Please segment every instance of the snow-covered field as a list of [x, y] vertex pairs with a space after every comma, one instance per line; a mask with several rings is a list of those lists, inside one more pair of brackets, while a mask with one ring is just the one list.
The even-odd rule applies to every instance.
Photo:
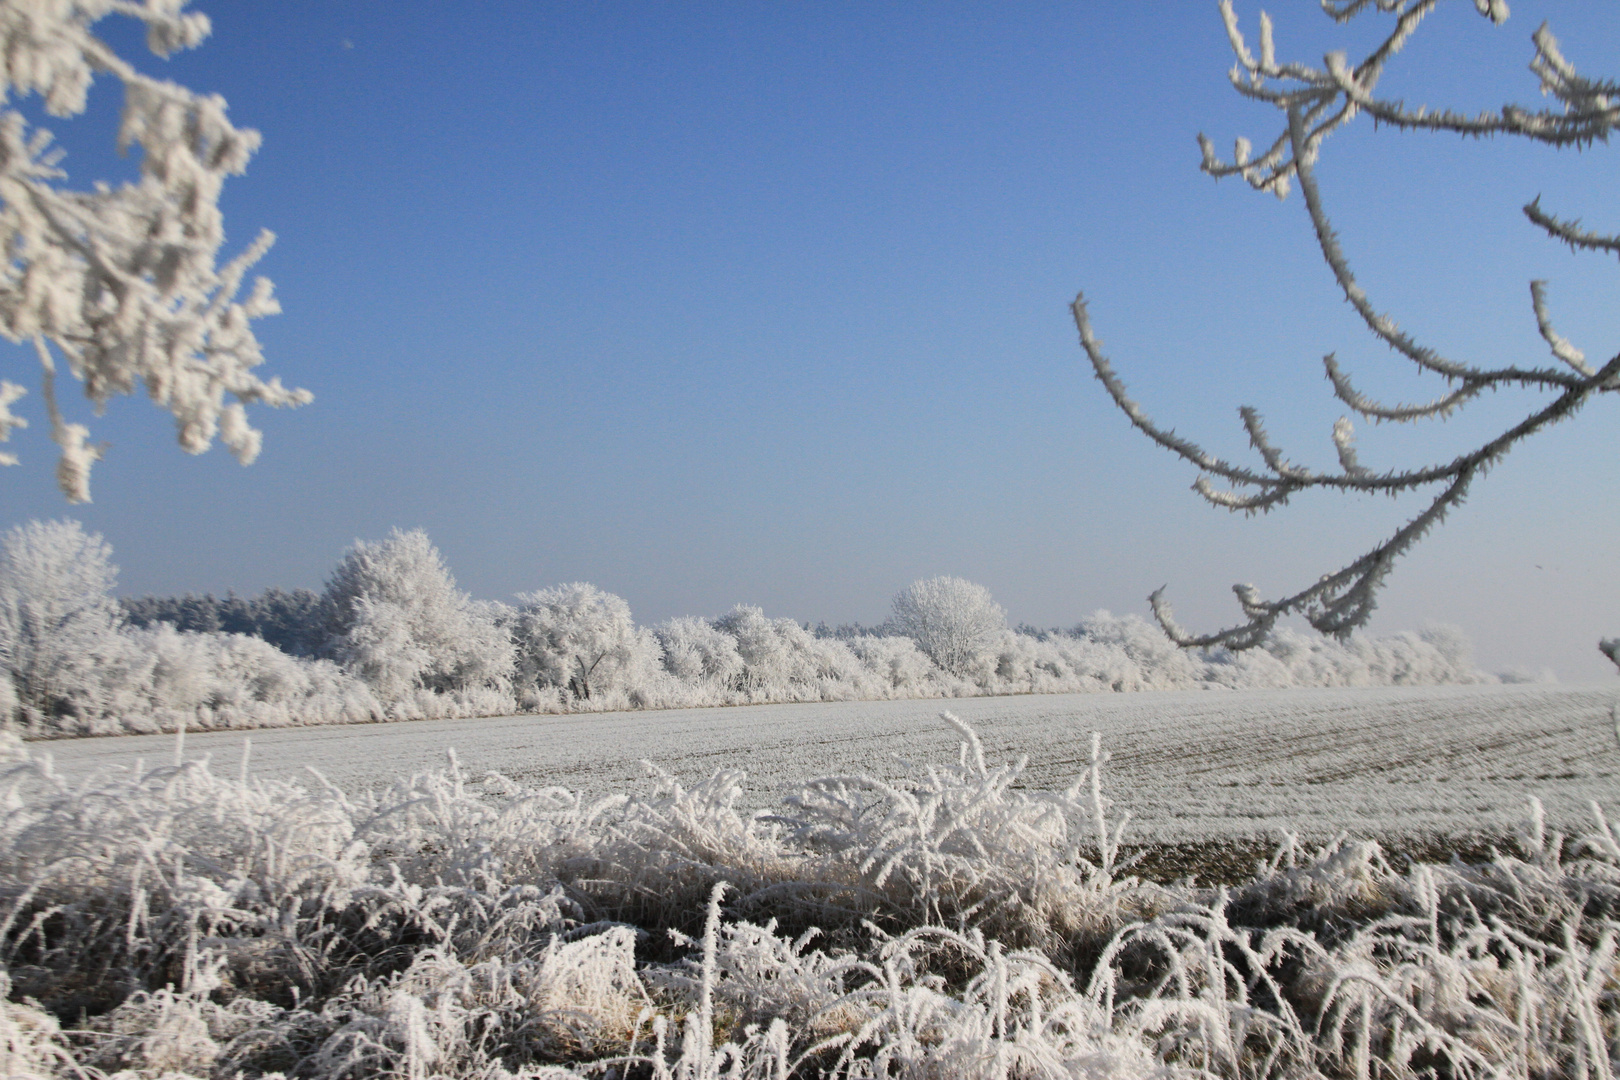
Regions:
[[[444, 765], [450, 747], [471, 776], [495, 770], [525, 784], [556, 784], [593, 797], [633, 789], [647, 778], [644, 759], [692, 784], [725, 767], [748, 771], [745, 799], [755, 808], [773, 807], [790, 788], [812, 777], [863, 773], [890, 780], [908, 773], [900, 759], [919, 763], [954, 759], [959, 736], [936, 718], [946, 706], [978, 730], [992, 763], [1029, 755], [1024, 786], [1062, 789], [1085, 767], [1091, 731], [1099, 731], [1110, 754], [1108, 793], [1134, 816], [1126, 839], [1163, 842], [1274, 837], [1285, 827], [1311, 839], [1340, 833], [1388, 838], [1513, 831], [1525, 818], [1530, 795], [1542, 799], [1552, 825], [1574, 831], [1588, 825], [1591, 799], [1613, 806], [1620, 797], [1620, 749], [1610, 711], [1620, 687], [1482, 686], [1051, 695], [935, 701], [825, 703], [298, 728], [251, 732], [251, 771], [265, 778], [295, 778], [312, 768], [350, 792]], [[65, 775], [78, 777], [109, 766], [173, 762], [173, 736], [131, 736], [37, 744]], [[216, 770], [235, 773], [245, 741], [240, 731], [189, 734], [185, 756], [211, 755]]]

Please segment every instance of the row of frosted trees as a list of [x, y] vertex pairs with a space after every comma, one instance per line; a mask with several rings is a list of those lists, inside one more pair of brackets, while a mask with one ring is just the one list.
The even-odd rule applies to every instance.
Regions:
[[37, 734], [81, 734], [200, 727], [249, 727], [509, 713], [1043, 692], [1087, 692], [1220, 686], [1238, 688], [1478, 681], [1465, 639], [1445, 628], [1341, 644], [1282, 630], [1263, 651], [1181, 651], [1145, 619], [1097, 614], [1067, 631], [1010, 630], [1005, 613], [983, 587], [949, 576], [916, 582], [895, 597], [890, 621], [874, 629], [815, 630], [742, 604], [716, 619], [679, 617], [651, 627], [637, 626], [624, 599], [580, 582], [518, 595], [514, 604], [475, 600], [460, 589], [426, 533], [397, 531], [380, 543], [358, 543], [344, 555], [321, 592], [271, 590], [259, 598], [115, 599], [116, 572], [107, 543], [70, 520], [17, 526], [0, 546], [0, 715]]

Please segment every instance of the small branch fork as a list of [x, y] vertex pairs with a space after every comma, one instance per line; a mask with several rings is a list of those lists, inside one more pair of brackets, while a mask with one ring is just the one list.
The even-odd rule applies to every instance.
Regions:
[[[1071, 305], [1082, 347], [1111, 397], [1138, 430], [1202, 470], [1193, 488], [1213, 505], [1250, 514], [1283, 506], [1296, 491], [1314, 487], [1393, 494], [1430, 485], [1443, 485], [1427, 507], [1376, 547], [1302, 591], [1277, 600], [1264, 600], [1251, 585], [1234, 585], [1246, 621], [1214, 633], [1194, 636], [1177, 625], [1161, 588], [1149, 598], [1161, 627], [1179, 646], [1245, 649], [1261, 644], [1283, 615], [1302, 614], [1318, 631], [1342, 638], [1369, 620], [1377, 593], [1396, 561], [1465, 498], [1470, 486], [1518, 442], [1573, 414], [1594, 394], [1620, 389], [1620, 354], [1596, 367], [1554, 327], [1543, 281], [1530, 283], [1533, 314], [1556, 366], [1489, 369], [1449, 358], [1413, 339], [1375, 305], [1352, 272], [1323, 206], [1314, 172], [1323, 139], [1362, 112], [1396, 128], [1453, 132], [1469, 136], [1516, 135], [1561, 148], [1603, 141], [1620, 126], [1620, 83], [1586, 79], [1566, 60], [1545, 24], [1535, 32], [1531, 70], [1560, 106], [1538, 112], [1510, 105], [1472, 118], [1380, 99], [1373, 93], [1385, 65], [1441, 0], [1321, 0], [1325, 13], [1341, 24], [1371, 8], [1394, 17], [1394, 25], [1382, 43], [1352, 68], [1343, 53], [1329, 54], [1321, 68], [1276, 61], [1270, 18], [1261, 13], [1258, 58], [1240, 31], [1231, 0], [1219, 4], [1237, 61], [1231, 72], [1232, 85], [1245, 97], [1272, 105], [1285, 115], [1286, 127], [1266, 151], [1254, 158], [1249, 140], [1238, 138], [1231, 162], [1220, 159], [1207, 137], [1199, 135], [1203, 171], [1216, 178], [1238, 175], [1256, 189], [1284, 198], [1297, 181], [1323, 256], [1345, 297], [1373, 335], [1424, 371], [1443, 377], [1453, 388], [1425, 404], [1384, 404], [1356, 391], [1331, 353], [1322, 362], [1337, 399], [1372, 422], [1445, 418], [1486, 390], [1510, 386], [1554, 393], [1553, 401], [1453, 461], [1375, 474], [1357, 461], [1351, 421], [1343, 416], [1332, 427], [1340, 468], [1322, 473], [1289, 462], [1270, 438], [1257, 411], [1245, 405], [1239, 415], [1263, 466], [1250, 468], [1227, 462], [1154, 422], [1129, 395], [1093, 332], [1083, 293]], [[1620, 234], [1599, 234], [1543, 211], [1538, 198], [1522, 208], [1528, 220], [1575, 250], [1620, 255]], [[1503, 0], [1473, 0], [1480, 14], [1499, 24], [1508, 16]]]

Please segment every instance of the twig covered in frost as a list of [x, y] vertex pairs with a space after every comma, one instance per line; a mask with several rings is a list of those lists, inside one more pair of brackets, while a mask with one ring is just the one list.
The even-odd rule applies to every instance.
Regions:
[[[1532, 70], [1559, 107], [1533, 111], [1512, 105], [1473, 118], [1382, 99], [1374, 92], [1384, 69], [1439, 0], [1323, 2], [1328, 15], [1342, 23], [1374, 7], [1394, 19], [1385, 38], [1353, 67], [1343, 52], [1328, 54], [1322, 67], [1276, 61], [1270, 18], [1260, 15], [1260, 52], [1257, 58], [1241, 31], [1231, 0], [1221, 0], [1221, 13], [1237, 62], [1230, 75], [1237, 93], [1280, 110], [1284, 129], [1257, 158], [1248, 139], [1238, 139], [1232, 160], [1225, 161], [1201, 134], [1202, 170], [1216, 178], [1239, 176], [1256, 189], [1284, 198], [1297, 182], [1321, 253], [1342, 292], [1372, 335], [1424, 372], [1442, 377], [1452, 388], [1425, 404], [1391, 404], [1372, 400], [1355, 389], [1330, 353], [1323, 360], [1337, 399], [1371, 422], [1443, 419], [1486, 391], [1512, 387], [1554, 396], [1454, 460], [1377, 472], [1360, 465], [1348, 418], [1336, 420], [1332, 431], [1339, 467], [1321, 472], [1287, 460], [1252, 407], [1239, 410], [1260, 468], [1229, 463], [1156, 422], [1130, 397], [1094, 332], [1083, 294], [1071, 305], [1082, 347], [1109, 395], [1137, 429], [1201, 470], [1193, 488], [1213, 505], [1250, 514], [1281, 507], [1297, 492], [1310, 489], [1394, 494], [1438, 486], [1426, 507], [1370, 551], [1294, 594], [1267, 600], [1251, 585], [1235, 585], [1244, 621], [1215, 633], [1193, 634], [1178, 626], [1161, 587], [1149, 598], [1159, 624], [1179, 645], [1250, 649], [1263, 643], [1283, 616], [1301, 614], [1320, 632], [1343, 638], [1369, 620], [1379, 591], [1396, 562], [1463, 500], [1471, 486], [1519, 442], [1572, 415], [1596, 394], [1620, 389], [1620, 354], [1597, 366], [1556, 330], [1542, 281], [1531, 282], [1532, 309], [1539, 331], [1559, 367], [1515, 366], [1495, 369], [1448, 357], [1408, 335], [1373, 301], [1350, 267], [1326, 210], [1316, 179], [1316, 163], [1326, 138], [1363, 112], [1389, 127], [1470, 135], [1514, 135], [1559, 148], [1603, 142], [1620, 124], [1616, 83], [1579, 76], [1545, 24], [1535, 32]], [[1538, 198], [1523, 208], [1528, 220], [1578, 251], [1620, 251], [1620, 235], [1591, 233], [1541, 210]], [[1501, 0], [1475, 0], [1479, 13], [1500, 24], [1508, 15]]]
[[[61, 155], [45, 130], [32, 132], [18, 109], [0, 112], [0, 336], [34, 346], [42, 368], [45, 403], [61, 455], [56, 478], [68, 501], [89, 502], [89, 470], [104, 450], [88, 442], [88, 427], [65, 420], [54, 391], [55, 348], [99, 411], [113, 395], [133, 393], [138, 383], [175, 418], [179, 443], [189, 453], [202, 453], [218, 436], [244, 465], [256, 459], [263, 436], [248, 423], [245, 405], [295, 406], [311, 401], [311, 394], [253, 374], [263, 355], [249, 323], [280, 310], [268, 279], [256, 279], [246, 297], [239, 297], [247, 273], [274, 242], [268, 231], [223, 266], [216, 261], [225, 236], [218, 202], [225, 177], [242, 173], [261, 140], [257, 132], [232, 126], [223, 99], [144, 75], [93, 33], [94, 23], [114, 13], [143, 23], [149, 48], [159, 57], [200, 44], [211, 31], [207, 16], [183, 10], [187, 0], [80, 0], [74, 3], [9, 3], [0, 6], [0, 99], [40, 94], [47, 114], [64, 119], [84, 112], [91, 82], [106, 75], [123, 84], [118, 149], [140, 149], [140, 178], [132, 182], [77, 191], [62, 186]], [[24, 391], [9, 381], [0, 383], [0, 442], [25, 423], [8, 408]]]

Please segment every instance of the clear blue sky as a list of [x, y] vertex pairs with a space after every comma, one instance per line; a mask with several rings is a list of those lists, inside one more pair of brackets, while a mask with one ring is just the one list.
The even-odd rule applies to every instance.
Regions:
[[[67, 508], [56, 493], [31, 356], [7, 345], [34, 427], [15, 438], [4, 521], [75, 515], [114, 544], [125, 593], [318, 588], [346, 545], [397, 526], [426, 528], [467, 590], [490, 599], [575, 579], [625, 595], [640, 621], [720, 612], [741, 601], [805, 621], [880, 620], [894, 591], [919, 576], [953, 573], [987, 584], [1016, 621], [1065, 626], [1097, 608], [1144, 613], [1147, 592], [1166, 582], [1183, 622], [1202, 630], [1232, 620], [1231, 582], [1290, 592], [1393, 528], [1419, 504], [1321, 497], [1258, 521], [1217, 512], [1188, 491], [1194, 472], [1132, 431], [1088, 372], [1065, 307], [1083, 287], [1100, 334], [1135, 394], [1157, 418], [1235, 458], [1247, 453], [1235, 408], [1256, 404], [1292, 457], [1327, 465], [1336, 415], [1318, 358], [1334, 349], [1370, 388], [1424, 400], [1437, 392], [1361, 332], [1317, 255], [1302, 209], [1199, 174], [1195, 133], [1270, 141], [1273, 114], [1236, 98], [1225, 79], [1231, 61], [1214, 3], [606, 3], [198, 0], [216, 31], [199, 50], [160, 62], [122, 31], [110, 36], [147, 70], [226, 97], [235, 122], [262, 130], [266, 145], [223, 202], [235, 245], [267, 226], [281, 238], [259, 269], [275, 281], [286, 313], [258, 323], [271, 373], [317, 394], [309, 408], [257, 415], [267, 446], [256, 466], [179, 452], [167, 417], [140, 398], [117, 400], [93, 430], [111, 445], [87, 508]], [[1526, 282], [1544, 276], [1568, 337], [1603, 359], [1620, 349], [1616, 266], [1538, 237], [1517, 208], [1539, 192], [1548, 209], [1617, 229], [1617, 155], [1376, 132], [1361, 121], [1327, 144], [1321, 177], [1351, 258], [1379, 303], [1443, 350], [1488, 364], [1542, 362]], [[1573, 422], [1516, 452], [1390, 580], [1374, 630], [1460, 623], [1490, 667], [1551, 665], [1566, 679], [1613, 678], [1593, 644], [1620, 629], [1614, 403], [1601, 399]], [[1454, 0], [1428, 23], [1385, 79], [1388, 92], [1469, 110], [1540, 99], [1525, 65], [1542, 18], [1587, 73], [1612, 76], [1620, 5], [1520, 0], [1501, 29]], [[1363, 430], [1363, 462], [1378, 468], [1443, 454], [1529, 405], [1506, 394], [1436, 431]], [[116, 96], [105, 88], [86, 117], [52, 123], [79, 183], [129, 170], [110, 151]], [[1366, 44], [1374, 25], [1334, 29], [1312, 0], [1283, 0], [1273, 11], [1283, 58]]]

